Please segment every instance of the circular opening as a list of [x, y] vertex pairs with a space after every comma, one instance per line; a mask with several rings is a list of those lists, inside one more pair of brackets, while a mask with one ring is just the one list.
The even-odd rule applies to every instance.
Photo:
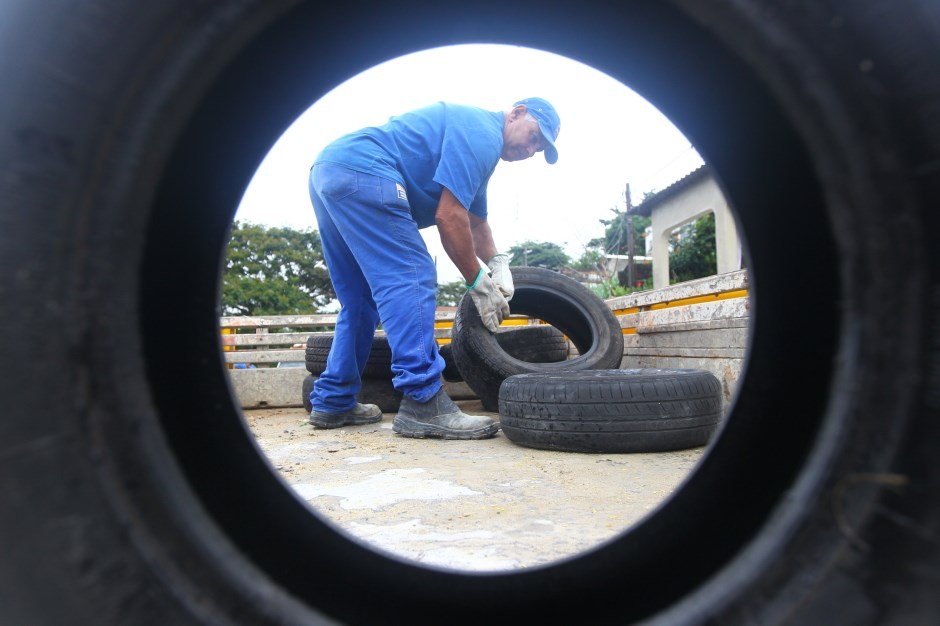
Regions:
[[[154, 397], [167, 438], [190, 484], [220, 529], [254, 565], [289, 592], [327, 614], [348, 621], [375, 621], [393, 611], [400, 622], [475, 621], [494, 615], [524, 614], [529, 619], [551, 619], [560, 596], [583, 609], [585, 621], [641, 619], [663, 610], [700, 587], [755, 538], [799, 472], [823, 414], [834, 351], [838, 287], [830, 227], [809, 157], [793, 126], [762, 83], [714, 37], [671, 7], [650, 4], [622, 16], [585, 6], [577, 19], [593, 36], [576, 36], [563, 16], [551, 14], [534, 24], [525, 5], [510, 8], [516, 17], [496, 23], [469, 6], [429, 10], [420, 21], [410, 25], [388, 7], [364, 19], [350, 15], [324, 21], [315, 6], [303, 5], [247, 46], [212, 86], [177, 142], [158, 191], [144, 257], [141, 303], [145, 358]], [[551, 566], [509, 574], [473, 576], [430, 570], [391, 560], [355, 544], [320, 522], [270, 473], [237, 415], [218, 356], [218, 313], [214, 296], [220, 257], [233, 209], [262, 152], [298, 112], [341, 78], [377, 61], [403, 54], [402, 41], [411, 46], [477, 41], [482, 28], [490, 41], [519, 43], [580, 58], [640, 92], [683, 129], [714, 168], [736, 208], [752, 254], [753, 326], [747, 373], [724, 430], [694, 475], [657, 513], [601, 549]], [[796, 289], [787, 278], [804, 271], [815, 271], [818, 293], [815, 324], [793, 336], [783, 316]], [[782, 252], [779, 236], [792, 205], [804, 209], [806, 254], [795, 258]], [[284, 63], [301, 52], [313, 59], [329, 50], [335, 66]], [[177, 301], [191, 303], [191, 324], [183, 330], [172, 324]], [[398, 27], [394, 41], [369, 29]], [[630, 599], [611, 608], [610, 597]], [[430, 33], [450, 32], [445, 41]], [[359, 25], [354, 37], [346, 24]], [[174, 345], [188, 346], [182, 357]]]
[[[509, 250], [518, 281], [510, 305], [515, 316], [501, 330], [532, 336], [537, 329], [517, 325], [538, 322], [556, 326], [563, 350], [540, 334], [529, 344], [500, 332], [492, 346], [523, 362], [550, 363], [559, 371], [599, 346], [603, 322], [588, 305], [617, 309], [625, 336], [635, 340], [626, 352], [627, 366], [707, 368], [723, 381], [728, 406], [746, 347], [746, 280], [737, 266], [725, 268], [720, 283], [690, 284], [688, 280], [717, 275], [715, 236], [690, 254], [699, 269], [676, 262], [684, 243], [689, 257], [691, 234], [672, 244], [672, 282], [653, 291], [651, 210], [627, 215], [625, 189], [655, 205], [655, 224], [664, 234], [706, 212], [733, 219], [713, 177], [689, 186], [684, 179], [703, 165], [689, 141], [651, 105], [612, 78], [568, 58], [520, 47], [472, 45], [430, 50], [389, 61], [358, 75], [324, 96], [293, 123], [265, 157], [240, 204], [226, 259], [222, 296], [224, 349], [236, 395], [254, 436], [279, 475], [322, 516], [369, 545], [427, 565], [472, 570], [511, 570], [566, 559], [609, 540], [655, 509], [681, 483], [705, 451], [701, 444], [667, 452], [592, 454], [527, 449], [511, 443], [502, 433], [489, 442], [409, 441], [388, 432], [402, 394], [392, 387], [388, 348], [381, 327], [357, 400], [376, 404], [387, 414], [381, 423], [333, 430], [316, 429], [305, 421], [311, 383], [324, 370], [338, 303], [333, 297], [307, 188], [307, 172], [320, 149], [338, 136], [433, 101], [465, 102], [470, 98], [504, 111], [525, 94], [543, 94], [564, 116], [561, 162], [549, 167], [540, 156], [517, 163], [500, 163], [489, 182], [489, 223], [501, 250]], [[456, 283], [466, 293], [463, 279], [444, 251], [435, 226], [421, 231], [436, 266], [440, 291]], [[549, 287], [530, 285], [520, 267], [548, 269], [588, 288], [578, 298]], [[369, 98], [392, 84], [413, 84], [441, 65], [452, 68], [452, 78], [381, 99]], [[465, 412], [500, 417], [480, 404], [471, 387], [444, 385]], [[450, 342], [453, 310], [438, 308], [438, 343]], [[670, 332], [675, 316], [698, 316], [683, 332]], [[722, 309], [711, 305], [731, 292], [738, 306]], [[603, 100], [612, 113], [596, 117], [593, 109]], [[298, 366], [297, 372], [245, 371]], [[645, 320], [642, 337], [635, 332], [640, 309]], [[631, 249], [637, 281], [628, 281]], [[722, 242], [740, 258], [740, 243]], [[664, 408], [662, 422], [679, 419]], [[527, 67], [525, 82], [512, 68]], [[702, 356], [702, 346], [712, 344], [711, 356]], [[265, 316], [253, 326], [248, 316]], [[551, 354], [538, 351], [550, 342]]]

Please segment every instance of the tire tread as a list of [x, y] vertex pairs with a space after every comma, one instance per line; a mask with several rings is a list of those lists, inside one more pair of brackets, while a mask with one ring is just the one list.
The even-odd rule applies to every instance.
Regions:
[[508, 377], [500, 387], [499, 410], [503, 432], [513, 442], [529, 447], [570, 451], [599, 452], [649, 452], [682, 449], [705, 445], [716, 431], [721, 418], [722, 402], [720, 382], [711, 373], [699, 370], [598, 370], [545, 374], [527, 374]]

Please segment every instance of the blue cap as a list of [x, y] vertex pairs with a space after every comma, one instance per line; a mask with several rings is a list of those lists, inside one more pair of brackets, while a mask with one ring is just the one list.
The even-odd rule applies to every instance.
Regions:
[[528, 111], [537, 121], [542, 133], [549, 145], [544, 151], [546, 161], [550, 164], [554, 164], [558, 158], [558, 153], [555, 144], [560, 128], [560, 118], [552, 105], [542, 98], [533, 97], [518, 101], [512, 106], [525, 105]]

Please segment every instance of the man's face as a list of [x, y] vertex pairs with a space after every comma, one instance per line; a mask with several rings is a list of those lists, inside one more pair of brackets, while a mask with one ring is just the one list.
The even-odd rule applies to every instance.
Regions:
[[529, 158], [537, 152], [544, 150], [546, 142], [536, 121], [530, 117], [527, 119], [525, 105], [519, 105], [512, 110], [503, 131], [503, 147], [500, 157], [506, 161], [517, 161]]

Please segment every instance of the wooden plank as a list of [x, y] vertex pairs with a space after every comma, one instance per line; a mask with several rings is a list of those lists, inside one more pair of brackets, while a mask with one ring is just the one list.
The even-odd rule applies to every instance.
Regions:
[[[336, 326], [337, 314], [319, 314], [315, 315], [256, 316], [229, 316], [220, 318], [220, 327], [224, 329], [233, 328], [256, 328], [299, 327]], [[512, 315], [503, 323], [508, 326], [513, 326], [531, 324], [538, 324], [539, 320], [522, 315]], [[435, 313], [435, 323], [448, 324], [452, 325], [455, 317], [455, 311], [439, 310]]]
[[688, 306], [664, 309], [648, 310], [616, 316], [621, 328], [635, 328], [639, 333], [672, 332], [686, 330], [706, 330], [714, 328], [725, 328], [748, 327], [749, 303], [745, 297], [736, 299], [696, 304]]
[[628, 351], [625, 347], [624, 356], [633, 356], [670, 357], [691, 358], [719, 358], [723, 359], [730, 358], [740, 359], [744, 358], [746, 350], [741, 348], [692, 348], [679, 346], [681, 347], [631, 347]]
[[[231, 335], [227, 334], [222, 334], [222, 346], [227, 347], [272, 346], [291, 346], [295, 344], [306, 344], [309, 337], [314, 336], [331, 336], [335, 333], [331, 331], [316, 332], [286, 333], [271, 333], [258, 335], [248, 334]], [[452, 328], [437, 328], [434, 332], [434, 338], [451, 338]], [[377, 331], [375, 336], [380, 337], [386, 336], [384, 331]]]
[[726, 348], [747, 349], [748, 340], [746, 328], [717, 328], [702, 330], [690, 330], [665, 333], [661, 332], [625, 335], [624, 340], [625, 353], [631, 348]]
[[309, 337], [313, 335], [331, 335], [334, 333], [328, 332], [321, 333], [313, 332], [304, 332], [300, 333], [282, 333], [250, 334], [222, 335], [222, 346], [257, 346], [290, 345], [303, 343], [305, 345]]
[[318, 315], [296, 315], [274, 316], [237, 316], [220, 318], [220, 327], [225, 328], [243, 328], [247, 327], [258, 328], [265, 328], [291, 326], [297, 327], [312, 326], [332, 326], [336, 324], [337, 314], [320, 314]]
[[705, 320], [656, 325], [657, 326], [645, 326], [638, 330], [638, 333], [645, 334], [654, 334], [693, 331], [706, 332], [711, 330], [728, 329], [737, 329], [740, 333], [742, 328], [745, 334], [749, 324], [749, 317], [742, 317], [740, 318]]
[[621, 328], [635, 328], [637, 324], [637, 319], [638, 313], [630, 313], [632, 314], [617, 315], [616, 318]]
[[682, 307], [670, 308], [647, 311], [642, 311], [636, 314], [636, 326], [638, 333], [653, 330], [664, 325], [685, 324], [696, 322], [709, 322], [719, 319], [746, 318], [749, 313], [749, 301], [744, 297], [731, 300], [725, 300]]
[[[260, 334], [234, 334], [222, 333], [221, 338], [222, 345], [227, 348], [257, 346], [286, 346], [302, 343], [306, 345], [307, 339], [312, 336], [333, 336], [335, 331], [308, 331], [306, 332], [267, 332]], [[505, 332], [514, 330], [520, 327], [537, 325], [540, 321], [527, 318], [514, 318], [502, 325], [499, 332]], [[452, 334], [452, 325], [437, 327], [434, 331], [434, 337], [438, 339], [449, 339]], [[385, 330], [377, 330], [374, 336], [381, 337], [386, 336]]]
[[246, 350], [231, 352], [222, 352], [226, 363], [267, 363], [288, 362], [305, 361], [305, 350], [301, 349], [291, 349], [289, 350]]
[[605, 302], [613, 310], [619, 310], [637, 307], [647, 307], [652, 305], [710, 294], [743, 290], [748, 289], [748, 273], [745, 269], [686, 282], [659, 289], [635, 293], [610, 299]]

